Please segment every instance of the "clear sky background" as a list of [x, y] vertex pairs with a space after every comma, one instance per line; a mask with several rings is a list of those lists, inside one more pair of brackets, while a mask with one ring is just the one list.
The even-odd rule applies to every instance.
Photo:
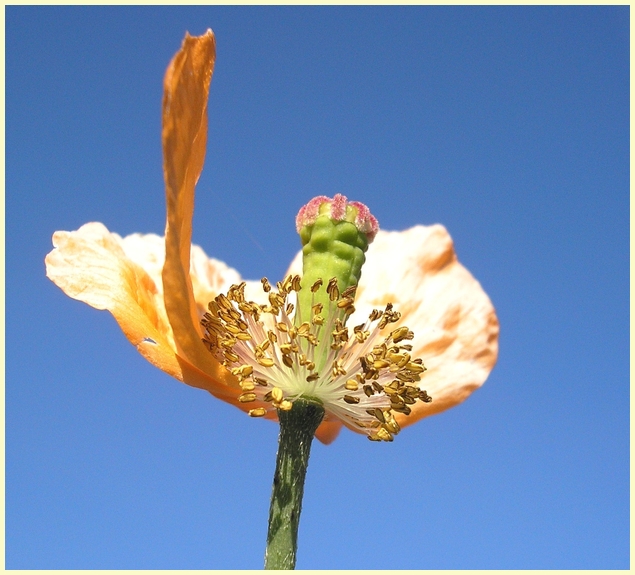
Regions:
[[345, 430], [330, 447], [315, 442], [309, 467], [299, 538], [298, 568], [385, 569], [629, 568], [629, 7], [424, 7], [402, 8], [6, 7], [6, 567], [13, 569], [167, 569], [262, 568], [278, 426], [246, 415], [203, 392], [179, 383], [147, 363], [127, 341], [110, 315], [68, 298], [45, 277], [44, 261], [54, 230], [75, 230], [85, 222], [100, 221], [117, 233], [163, 233], [165, 218], [160, 132], [163, 73], [186, 32], [201, 34], [210, 26], [217, 36], [217, 64], [212, 84], [207, 161], [197, 191], [194, 239], [207, 253], [238, 269], [244, 277], [280, 279], [299, 246], [293, 217], [313, 195], [341, 193], [369, 204], [384, 229], [399, 230], [418, 224], [443, 223], [452, 235], [460, 261], [474, 274], [495, 304], [501, 325], [499, 362], [485, 385], [460, 406], [404, 430], [392, 444], [376, 444]]

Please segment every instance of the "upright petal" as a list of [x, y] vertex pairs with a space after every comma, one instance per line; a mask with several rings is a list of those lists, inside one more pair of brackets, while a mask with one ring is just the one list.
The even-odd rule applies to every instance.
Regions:
[[219, 381], [231, 385], [235, 380], [209, 353], [201, 342], [202, 334], [190, 276], [190, 253], [195, 187], [202, 170], [205, 156], [207, 132], [207, 104], [215, 57], [215, 40], [212, 31], [208, 30], [206, 34], [199, 37], [192, 37], [187, 33], [180, 50], [175, 56], [167, 69], [164, 81], [163, 116], [163, 128], [162, 132], [167, 211], [166, 236], [166, 256], [162, 274], [164, 290], [165, 307], [173, 332], [178, 352], [201, 370]]

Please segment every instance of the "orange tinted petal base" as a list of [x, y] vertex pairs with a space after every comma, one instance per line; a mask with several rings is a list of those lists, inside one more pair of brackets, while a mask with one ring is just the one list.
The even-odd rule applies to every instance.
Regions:
[[329, 444], [336, 439], [342, 427], [342, 423], [338, 421], [323, 421], [318, 428], [315, 435], [323, 444]]

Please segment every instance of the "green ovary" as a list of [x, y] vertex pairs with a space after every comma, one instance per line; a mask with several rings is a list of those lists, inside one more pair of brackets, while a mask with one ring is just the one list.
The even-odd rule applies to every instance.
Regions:
[[[327, 214], [317, 217], [314, 225], [304, 227], [300, 233], [303, 249], [303, 269], [302, 288], [298, 295], [302, 321], [311, 321], [311, 304], [320, 303], [324, 306], [322, 316], [328, 313], [330, 301], [326, 289], [329, 279], [336, 277], [340, 293], [359, 282], [368, 244], [367, 235], [359, 231], [353, 223], [346, 221], [333, 221]], [[320, 278], [324, 284], [316, 293], [312, 293], [310, 288]]]

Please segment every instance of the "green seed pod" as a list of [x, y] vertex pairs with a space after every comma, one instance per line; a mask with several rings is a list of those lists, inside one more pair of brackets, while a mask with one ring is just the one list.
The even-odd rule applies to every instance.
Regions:
[[[365, 205], [358, 202], [348, 202], [345, 196], [338, 194], [332, 199], [322, 196], [314, 198], [300, 210], [296, 219], [296, 226], [303, 245], [303, 266], [302, 289], [299, 293], [300, 315], [295, 317], [300, 321], [309, 321], [311, 317], [311, 306], [317, 303], [322, 304], [324, 313], [336, 313], [343, 319], [347, 313], [342, 309], [336, 309], [332, 292], [328, 293], [326, 288], [333, 277], [337, 280], [337, 289], [340, 294], [349, 288], [357, 285], [360, 279], [362, 266], [365, 261], [365, 252], [378, 230], [378, 224]], [[323, 286], [314, 293], [311, 289], [321, 279]]]

